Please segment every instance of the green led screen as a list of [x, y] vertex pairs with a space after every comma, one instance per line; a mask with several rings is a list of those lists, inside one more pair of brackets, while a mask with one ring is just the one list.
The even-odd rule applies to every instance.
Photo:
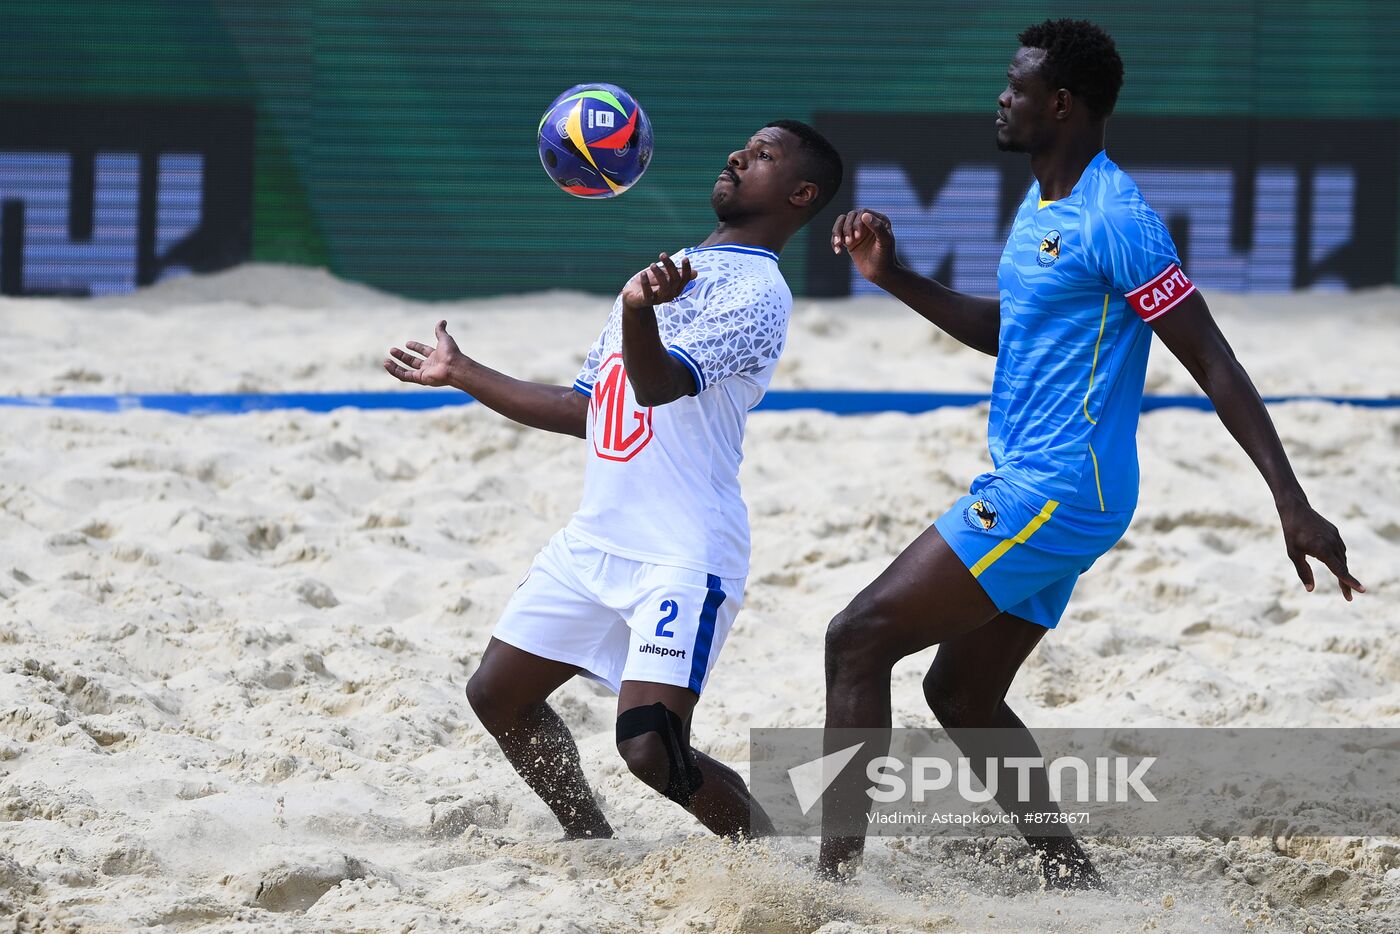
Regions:
[[[111, 292], [182, 272], [214, 269], [242, 259], [324, 265], [338, 275], [418, 298], [449, 298], [562, 288], [610, 292], [658, 251], [692, 244], [709, 232], [708, 190], [729, 151], [769, 119], [794, 116], [828, 130], [847, 154], [848, 191], [903, 204], [910, 219], [956, 241], [926, 263], [933, 271], [967, 268], [966, 282], [980, 281], [974, 258], [1000, 231], [958, 240], [977, 219], [943, 212], [951, 184], [998, 184], [969, 193], [967, 204], [995, 206], [1024, 181], [996, 160], [989, 120], [1019, 28], [1050, 15], [1093, 18], [1116, 37], [1128, 77], [1117, 109], [1126, 169], [1155, 179], [1149, 198], [1169, 205], [1188, 268], [1199, 253], [1197, 281], [1225, 288], [1351, 287], [1396, 279], [1400, 3], [1335, 0], [1282, 2], [910, 3], [860, 5], [780, 0], [749, 6], [423, 0], [124, 0], [120, 3], [11, 1], [4, 6], [8, 53], [0, 61], [0, 100], [16, 116], [0, 135], [3, 292]], [[534, 135], [542, 110], [564, 88], [591, 80], [621, 84], [647, 109], [657, 138], [653, 165], [635, 189], [610, 202], [581, 201], [555, 190], [538, 165]], [[783, 257], [785, 275], [799, 294], [845, 294], [851, 284], [795, 241]], [[67, 226], [38, 223], [53, 204], [66, 205]], [[40, 254], [65, 257], [63, 270], [34, 267]], [[133, 137], [141, 126], [162, 128], [154, 137]], [[1204, 234], [1217, 214], [1229, 229]]]

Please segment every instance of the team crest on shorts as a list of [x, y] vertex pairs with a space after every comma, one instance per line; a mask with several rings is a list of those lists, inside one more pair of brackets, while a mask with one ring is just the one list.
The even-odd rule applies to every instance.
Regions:
[[1061, 233], [1057, 230], [1052, 230], [1043, 239], [1038, 252], [1037, 259], [1039, 264], [1046, 267], [1053, 265], [1059, 257], [1061, 242]]
[[965, 522], [973, 529], [990, 530], [998, 523], [998, 514], [990, 500], [980, 499], [970, 505], [964, 513]]

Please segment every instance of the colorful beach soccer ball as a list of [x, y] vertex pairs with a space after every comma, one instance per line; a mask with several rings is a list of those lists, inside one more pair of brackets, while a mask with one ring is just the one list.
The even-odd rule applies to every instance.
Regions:
[[538, 146], [541, 162], [550, 178], [569, 194], [584, 198], [609, 198], [624, 192], [638, 181], [650, 163], [652, 154], [652, 130], [647, 116], [629, 93], [613, 84], [579, 84], [560, 95], [541, 118], [538, 131]]

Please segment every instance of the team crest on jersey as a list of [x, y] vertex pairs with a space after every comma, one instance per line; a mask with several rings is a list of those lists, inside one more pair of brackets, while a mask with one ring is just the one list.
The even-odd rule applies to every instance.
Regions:
[[1039, 248], [1037, 258], [1039, 264], [1046, 267], [1053, 265], [1059, 257], [1061, 245], [1061, 233], [1057, 230], [1051, 230], [1042, 241]]
[[964, 513], [964, 519], [969, 526], [975, 529], [990, 530], [996, 526], [999, 517], [992, 503], [986, 499], [979, 499], [971, 504]]
[[626, 375], [621, 353], [614, 353], [601, 364], [589, 401], [589, 417], [591, 421], [593, 445], [598, 456], [609, 460], [628, 462], [645, 448], [653, 436], [652, 408], [638, 406]]

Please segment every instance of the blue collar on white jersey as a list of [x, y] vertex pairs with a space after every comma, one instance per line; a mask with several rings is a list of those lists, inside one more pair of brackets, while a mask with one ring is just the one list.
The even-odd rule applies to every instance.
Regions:
[[779, 259], [778, 255], [772, 251], [762, 248], [752, 246], [736, 244], [722, 244], [706, 247], [693, 247], [686, 250], [687, 254], [711, 251], [723, 251], [749, 254], [767, 257], [776, 263]]

